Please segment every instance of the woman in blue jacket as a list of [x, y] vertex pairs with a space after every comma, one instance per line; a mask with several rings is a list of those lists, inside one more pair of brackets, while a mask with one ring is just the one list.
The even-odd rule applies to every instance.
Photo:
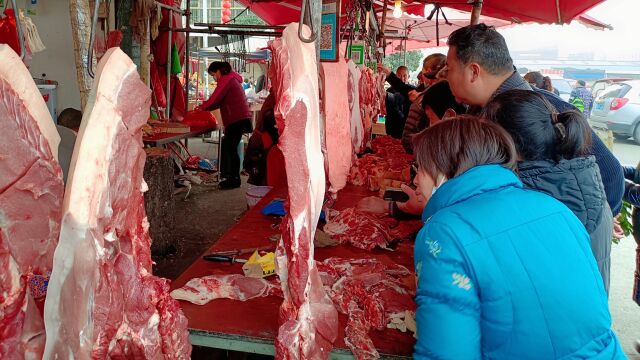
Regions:
[[486, 119], [497, 123], [509, 133], [514, 141], [519, 159], [517, 166], [519, 176], [525, 187], [548, 194], [563, 203], [575, 214], [585, 227], [590, 237], [590, 244], [605, 286], [605, 290], [609, 293], [610, 271], [610, 258], [613, 228], [613, 216], [607, 200], [599, 169], [594, 156], [588, 156], [592, 141], [591, 130], [587, 122], [580, 112], [573, 110], [557, 113], [551, 104], [540, 94], [534, 92], [521, 90], [509, 90], [498, 95], [483, 109], [483, 114]]
[[613, 330], [604, 287], [589, 245], [589, 238], [583, 225], [567, 207], [548, 195], [525, 189], [513, 171], [516, 165], [516, 152], [510, 136], [496, 124], [485, 122], [474, 117], [462, 116], [436, 124], [415, 137], [414, 146], [419, 168], [415, 181], [418, 190], [428, 201], [423, 214], [424, 225], [415, 242], [415, 263], [418, 285], [416, 296], [417, 343], [413, 352], [416, 358], [454, 359], [547, 359], [562, 358], [625, 359]]

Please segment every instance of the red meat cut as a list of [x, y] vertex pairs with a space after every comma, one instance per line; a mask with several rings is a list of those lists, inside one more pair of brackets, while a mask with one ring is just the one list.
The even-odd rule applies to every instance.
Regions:
[[32, 274], [45, 275], [51, 271], [54, 251], [58, 241], [64, 188], [61, 169], [56, 158], [60, 139], [46, 105], [29, 72], [15, 52], [8, 45], [0, 44], [0, 116], [0, 133], [4, 135], [0, 143], [0, 359], [40, 359], [44, 350], [45, 336], [43, 319], [34, 301], [34, 294], [29, 291], [27, 283]]
[[274, 296], [278, 296], [282, 297], [282, 291], [279, 284], [274, 284], [266, 280], [248, 277], [238, 274], [232, 274], [230, 275], [211, 275], [199, 278], [195, 278], [190, 280], [182, 287], [171, 292], [171, 295], [174, 299], [188, 301], [195, 304], [202, 305], [207, 303], [212, 300], [224, 298], [228, 299], [244, 301], [259, 297]]
[[150, 240], [142, 195], [147, 187], [142, 177], [145, 157], [143, 149], [141, 127], [146, 123], [150, 104], [150, 91], [140, 79], [134, 64], [119, 48], [111, 48], [101, 59], [74, 151], [64, 200], [60, 242], [55, 252], [54, 264], [45, 305], [46, 344], [44, 359], [121, 359], [128, 358], [165, 359], [189, 359], [192, 348], [188, 340], [187, 321], [180, 308], [178, 302], [169, 296], [169, 281], [153, 276], [151, 272]]
[[371, 329], [384, 330], [394, 317], [404, 317], [407, 312], [415, 314], [414, 291], [407, 287], [405, 279], [409, 278], [411, 284], [415, 284], [415, 280], [409, 270], [402, 266], [396, 264], [388, 265], [382, 263], [375, 259], [354, 259], [328, 258], [319, 267], [326, 287], [330, 288], [329, 294], [340, 312], [350, 316], [345, 330], [345, 343], [352, 351], [355, 358], [359, 360], [380, 358], [377, 350], [368, 334]]
[[346, 184], [350, 169], [353, 155], [353, 151], [351, 141], [351, 133], [350, 112], [348, 98], [345, 94], [349, 88], [347, 83], [349, 71], [346, 62], [341, 60], [333, 63], [325, 62], [321, 63], [324, 94], [323, 99], [325, 118], [325, 134], [327, 155], [328, 173], [328, 177], [330, 185], [330, 192], [335, 193], [344, 188]]
[[[415, 278], [413, 273], [403, 266], [396, 264], [386, 264], [374, 258], [360, 259], [328, 258], [321, 262], [315, 263], [324, 286], [338, 310], [349, 316], [345, 331], [345, 343], [352, 351], [357, 360], [374, 359], [380, 357], [368, 333], [372, 328], [379, 331], [388, 327], [406, 331], [408, 327], [392, 326], [394, 324], [404, 324], [404, 317], [415, 316], [416, 305], [413, 300], [415, 293]], [[283, 297], [282, 292], [272, 283], [263, 279], [256, 279], [234, 274], [232, 275], [213, 275], [192, 279], [183, 287], [172, 292], [175, 298], [201, 305], [215, 299], [225, 298], [243, 301], [259, 297], [274, 296]]]
[[[270, 44], [274, 59], [272, 69], [277, 102], [275, 113], [280, 137], [279, 146], [284, 155], [288, 186], [288, 211], [282, 222], [282, 236], [277, 249], [277, 271], [282, 285], [284, 300], [280, 308], [279, 321], [280, 326], [275, 344], [277, 359], [327, 359], [338, 331], [338, 314], [331, 300], [324, 290], [314, 257], [313, 239], [323, 202], [325, 190], [324, 162], [321, 147], [321, 135], [318, 98], [318, 75], [314, 43], [302, 43], [298, 37], [298, 23], [292, 23], [286, 27], [280, 39], [273, 40]], [[309, 35], [311, 29], [303, 27], [302, 32]]]
[[337, 216], [331, 217], [324, 227], [324, 232], [331, 236], [332, 239], [336, 240], [340, 243], [349, 243], [354, 246], [366, 250], [373, 250], [376, 246], [385, 249], [387, 249], [389, 243], [392, 239], [387, 226], [378, 218], [370, 214], [359, 211], [354, 208], [349, 208], [339, 212]]

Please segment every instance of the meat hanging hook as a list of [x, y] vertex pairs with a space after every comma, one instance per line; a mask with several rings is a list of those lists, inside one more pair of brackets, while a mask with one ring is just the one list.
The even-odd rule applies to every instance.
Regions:
[[[317, 33], [314, 32], [312, 16], [311, 11], [307, 9], [307, 2], [310, 0], [303, 0], [301, 6], [301, 12], [298, 30], [298, 36], [300, 40], [304, 43], [310, 43], [314, 42], [317, 38]], [[305, 38], [303, 34], [302, 35], [302, 30], [304, 23], [305, 18], [307, 14], [307, 10], [308, 11], [309, 27], [311, 31], [311, 34], [309, 38]]]
[[98, 20], [99, 12], [100, 0], [95, 0], [94, 7], [94, 12], [92, 20], [89, 45], [87, 60], [87, 74], [92, 78], [96, 77], [93, 71], [93, 50], [95, 38], [96, 25]]
[[[20, 48], [20, 58], [23, 59], [25, 58], [26, 51], [24, 43], [24, 37], [21, 24], [18, 7], [16, 5], [16, 0], [11, 0], [12, 4], [12, 9], [13, 7], [15, 13], [16, 27]], [[8, 6], [8, 0], [6, 4], [5, 2], [5, 10]]]

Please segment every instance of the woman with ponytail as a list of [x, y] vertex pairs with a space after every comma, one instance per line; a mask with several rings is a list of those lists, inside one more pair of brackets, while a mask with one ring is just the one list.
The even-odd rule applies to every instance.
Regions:
[[588, 155], [591, 144], [591, 130], [579, 111], [569, 111], [557, 114], [551, 104], [541, 95], [535, 92], [520, 90], [511, 90], [498, 95], [484, 108], [484, 117], [502, 126], [511, 136], [515, 143], [519, 158], [517, 169], [521, 180], [526, 187], [545, 193], [561, 201], [580, 219], [590, 236], [592, 250], [602, 277], [605, 289], [609, 291], [611, 242], [613, 227], [613, 217], [607, 201], [599, 170], [594, 157]]

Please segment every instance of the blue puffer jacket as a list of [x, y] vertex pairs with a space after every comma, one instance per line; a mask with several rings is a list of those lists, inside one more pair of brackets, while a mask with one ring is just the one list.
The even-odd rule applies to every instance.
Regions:
[[611, 319], [603, 284], [591, 251], [589, 237], [583, 225], [566, 206], [549, 196], [535, 191], [525, 190], [514, 172], [497, 165], [477, 166], [444, 183], [429, 201], [423, 213], [424, 226], [415, 242], [415, 265], [418, 278], [417, 303], [417, 343], [414, 350], [415, 358], [452, 359], [460, 360], [485, 358], [498, 359], [626, 359], [611, 328]]

